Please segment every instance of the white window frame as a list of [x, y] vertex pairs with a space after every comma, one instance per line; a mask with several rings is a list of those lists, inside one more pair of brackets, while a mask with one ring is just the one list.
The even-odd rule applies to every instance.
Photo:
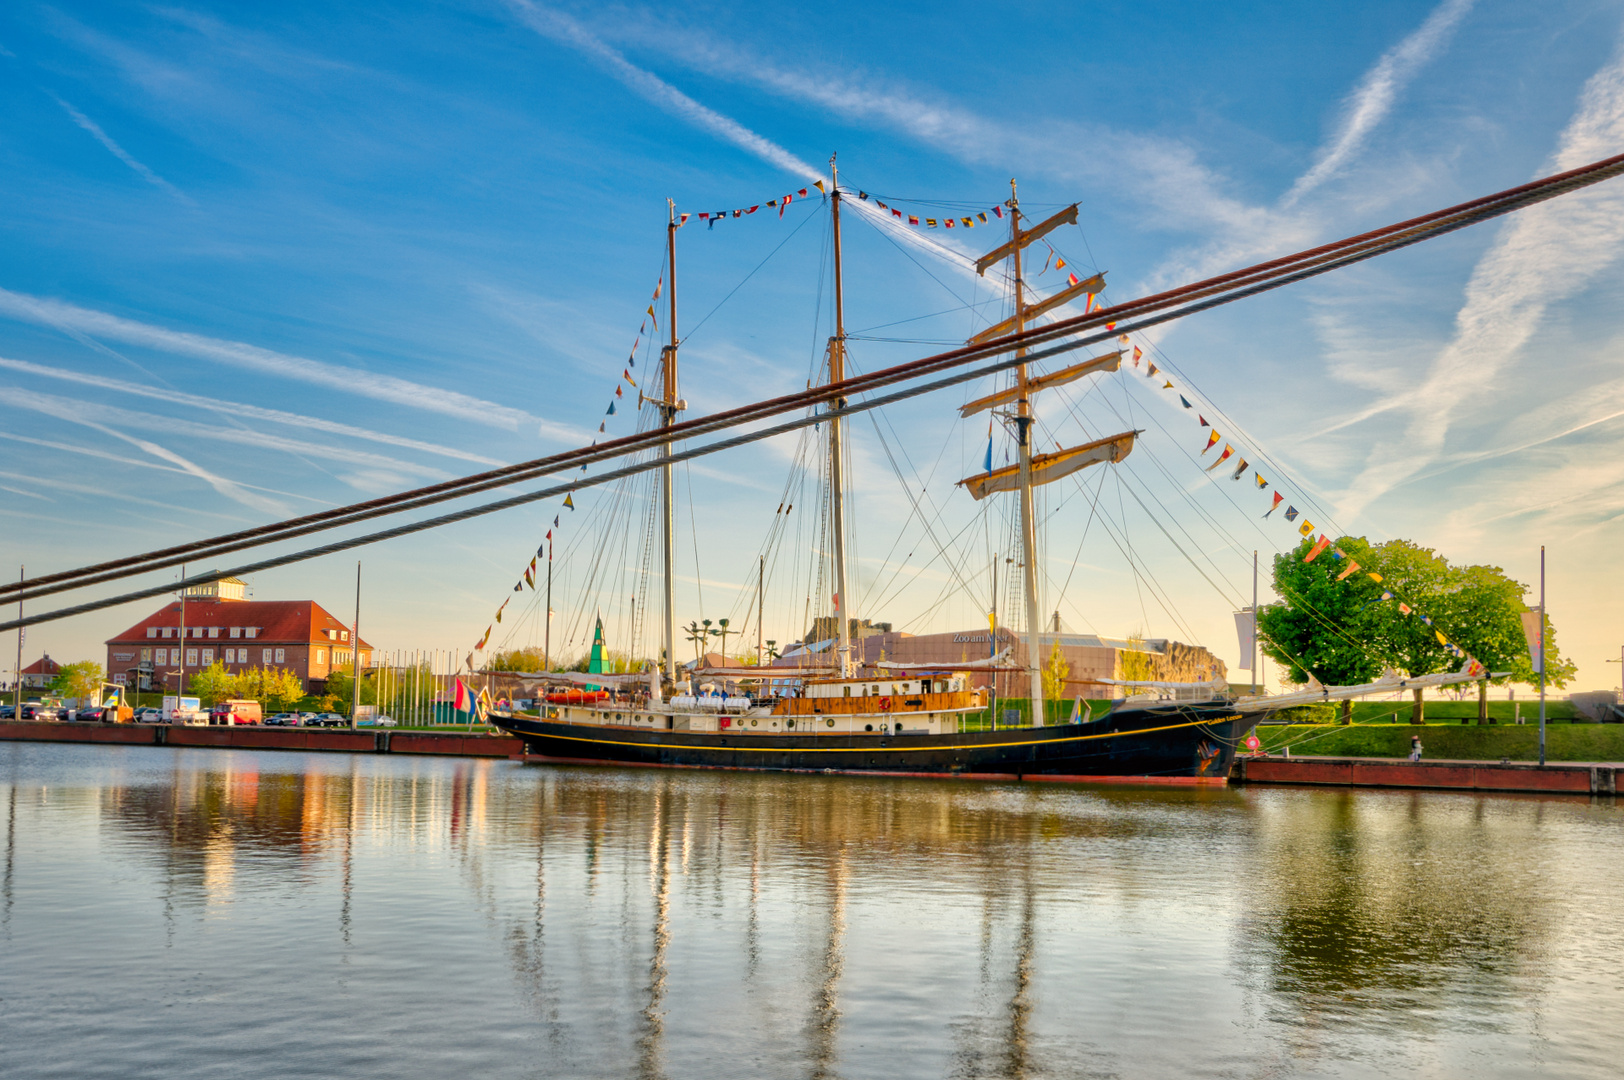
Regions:
[[159, 628], [154, 626], [150, 626], [146, 628], [146, 637], [150, 639], [158, 637]]
[[233, 626], [229, 628], [229, 636], [234, 639], [241, 637], [242, 628], [238, 626]]
[[185, 666], [195, 668], [198, 666], [198, 659], [197, 658], [198, 650], [194, 648], [188, 648], [185, 652], [186, 657]]
[[208, 628], [208, 637], [214, 639], [219, 637], [220, 628], [212, 626]]
[[277, 648], [275, 651], [275, 663], [280, 665], [285, 663], [285, 649], [281, 648]]
[[212, 666], [214, 659], [214, 649], [210, 648], [204, 648], [201, 652], [201, 665], [204, 667]]
[[323, 648], [316, 648], [314, 655], [314, 663], [318, 666], [324, 666], [326, 663], [326, 650]]
[[259, 627], [245, 627], [245, 636], [251, 639], [257, 637]]
[[273, 650], [268, 648], [262, 650], [262, 664], [268, 665], [272, 662]]

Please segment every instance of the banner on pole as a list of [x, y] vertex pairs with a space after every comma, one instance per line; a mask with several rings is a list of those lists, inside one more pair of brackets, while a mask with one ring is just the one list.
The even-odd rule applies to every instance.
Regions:
[[1235, 664], [1236, 668], [1250, 671], [1252, 667], [1256, 636], [1256, 612], [1249, 609], [1234, 613], [1241, 662]]
[[1525, 611], [1520, 615], [1527, 644], [1534, 674], [1538, 675], [1543, 673], [1541, 660], [1542, 644], [1542, 626], [1541, 611]]

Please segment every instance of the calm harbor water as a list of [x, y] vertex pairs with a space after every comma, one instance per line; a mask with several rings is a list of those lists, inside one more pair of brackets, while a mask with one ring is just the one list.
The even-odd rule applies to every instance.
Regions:
[[1152, 790], [538, 767], [468, 760], [9, 744], [0, 744], [4, 861], [0, 890], [0, 1076], [31, 1077], [1147, 1077], [1616, 1077], [1624, 1051], [1624, 812], [1605, 802], [1464, 795], [1295, 790]]

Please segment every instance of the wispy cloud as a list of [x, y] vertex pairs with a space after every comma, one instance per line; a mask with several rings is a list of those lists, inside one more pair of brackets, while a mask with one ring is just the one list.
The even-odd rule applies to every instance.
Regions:
[[118, 159], [149, 183], [188, 205], [195, 205], [193, 200], [132, 155], [113, 139], [96, 123], [62, 98], [52, 95], [53, 98], [75, 123], [90, 134]]
[[633, 64], [570, 16], [525, 0], [509, 0], [509, 5], [522, 22], [536, 32], [591, 57], [620, 82], [646, 99], [762, 159], [787, 171], [809, 179], [821, 178], [820, 171], [791, 152], [724, 115], [700, 103], [651, 73]]
[[1391, 111], [1400, 93], [1447, 42], [1451, 33], [1474, 5], [1475, 0], [1444, 0], [1418, 29], [1382, 56], [1348, 97], [1335, 134], [1317, 156], [1314, 165], [1297, 180], [1281, 202], [1288, 207], [1331, 178], [1351, 161], [1374, 129]]
[[574, 429], [536, 418], [526, 412], [447, 389], [420, 384], [393, 376], [322, 362], [246, 344], [151, 325], [55, 300], [25, 295], [0, 288], [0, 315], [62, 330], [66, 333], [106, 338], [319, 386], [429, 412], [516, 429], [536, 423], [544, 436], [568, 439], [579, 437]]
[[0, 367], [18, 372], [101, 389], [123, 396], [135, 396], [171, 403], [181, 407], [207, 410], [255, 422], [320, 431], [487, 465], [502, 465], [502, 461], [450, 447], [322, 419], [248, 404], [191, 394], [172, 389], [149, 386], [4, 357], [0, 357]]
[[[1455, 332], [1418, 385], [1390, 396], [1386, 405], [1410, 417], [1405, 436], [1381, 441], [1341, 501], [1343, 513], [1354, 515], [1400, 483], [1426, 468], [1441, 452], [1455, 414], [1467, 400], [1492, 392], [1498, 375], [1521, 354], [1551, 306], [1573, 296], [1618, 260], [1624, 245], [1624, 186], [1614, 181], [1522, 211], [1508, 223], [1475, 268], [1455, 322]], [[1609, 62], [1587, 82], [1572, 120], [1561, 136], [1558, 150], [1541, 173], [1567, 170], [1614, 153], [1624, 144], [1624, 42], [1622, 38]]]
[[5, 400], [14, 407], [25, 408], [94, 430], [104, 435], [135, 447], [150, 456], [171, 464], [181, 471], [203, 481], [221, 495], [245, 506], [276, 516], [286, 516], [287, 510], [285, 504], [260, 494], [213, 472], [183, 456], [151, 441], [128, 434], [118, 426], [91, 419], [81, 403], [70, 399], [40, 394], [14, 387], [5, 389]]

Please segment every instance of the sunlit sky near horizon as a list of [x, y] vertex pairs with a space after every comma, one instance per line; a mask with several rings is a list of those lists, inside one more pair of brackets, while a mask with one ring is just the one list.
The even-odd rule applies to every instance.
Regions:
[[[753, 206], [810, 184], [838, 151], [843, 184], [925, 217], [993, 207], [1015, 178], [1031, 215], [1080, 202], [1079, 223], [1049, 237], [1072, 269], [1108, 271], [1112, 302], [1419, 214], [1624, 150], [1624, 7], [1615, 2], [1289, 4], [662, 6], [471, 2], [371, 6], [21, 3], [0, 10], [0, 565], [44, 574], [551, 453], [634, 429], [636, 392], [605, 416], [662, 266], [667, 197], [688, 213]], [[1574, 690], [1618, 686], [1624, 511], [1624, 180], [1158, 330], [1140, 342], [1196, 408], [1133, 369], [1078, 382], [1039, 401], [1042, 439], [1069, 444], [1137, 426], [1146, 432], [1128, 463], [1045, 489], [1045, 608], [1079, 631], [1201, 642], [1240, 672], [1231, 611], [1250, 600], [1252, 549], [1267, 559], [1299, 538], [1248, 478], [1202, 472], [1200, 412], [1325, 533], [1410, 538], [1459, 562], [1492, 563], [1533, 585], [1547, 544], [1549, 604], [1562, 650], [1580, 665]], [[511, 596], [492, 646], [540, 644], [537, 595], [511, 589], [558, 514], [555, 650], [579, 650], [599, 609], [615, 646], [630, 639], [645, 511], [588, 487], [573, 514], [553, 500], [364, 550], [363, 635], [383, 649], [468, 650]], [[953, 482], [976, 471], [988, 444], [986, 416], [960, 422], [956, 405], [993, 387], [973, 384], [852, 421], [854, 613], [919, 633], [984, 627], [995, 553], [1009, 553], [1006, 506], [982, 512]], [[813, 199], [678, 234], [683, 393], [692, 417], [803, 387], [817, 373], [829, 327], [828, 212]], [[679, 476], [678, 621], [729, 616], [754, 641], [756, 568], [787, 490], [807, 492], [770, 556], [765, 637], [796, 640], [828, 600], [813, 571], [815, 497], [791, 480], [794, 436], [696, 461]], [[845, 217], [846, 316], [855, 368], [870, 370], [950, 346], [1005, 314], [997, 284], [967, 269], [1003, 226], [911, 231], [855, 209]], [[256, 598], [312, 598], [346, 618], [354, 597], [353, 553], [252, 575]], [[158, 605], [151, 600], [30, 629], [25, 657], [103, 658], [102, 641]], [[1040, 245], [1034, 287], [1046, 295], [1065, 281]], [[654, 367], [646, 335], [634, 379]]]

